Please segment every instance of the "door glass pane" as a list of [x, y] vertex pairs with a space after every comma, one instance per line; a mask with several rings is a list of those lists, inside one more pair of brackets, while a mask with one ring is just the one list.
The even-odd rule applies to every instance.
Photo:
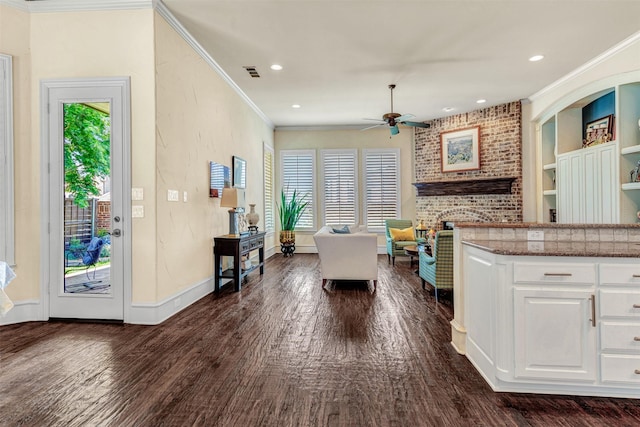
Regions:
[[110, 103], [72, 103], [64, 105], [64, 213], [64, 292], [76, 294], [111, 294], [110, 268], [111, 224], [110, 180], [111, 163], [110, 156]]

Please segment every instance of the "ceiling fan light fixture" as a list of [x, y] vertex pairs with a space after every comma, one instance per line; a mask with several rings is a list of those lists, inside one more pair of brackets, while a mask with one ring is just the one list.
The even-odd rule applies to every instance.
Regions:
[[390, 126], [390, 132], [392, 136], [395, 135], [399, 134], [399, 129], [397, 125], [397, 124], [393, 126]]

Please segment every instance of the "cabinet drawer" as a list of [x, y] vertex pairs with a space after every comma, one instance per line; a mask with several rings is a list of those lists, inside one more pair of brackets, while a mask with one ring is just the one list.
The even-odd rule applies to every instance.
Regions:
[[596, 277], [596, 268], [595, 264], [546, 263], [530, 263], [516, 262], [514, 265], [514, 283], [521, 283], [530, 282], [537, 283], [582, 283], [591, 284], [595, 283]]
[[263, 238], [255, 238], [257, 239], [252, 239], [250, 243], [251, 249], [255, 249], [259, 248], [263, 246]]
[[240, 244], [240, 252], [243, 253], [248, 252], [250, 249], [250, 241], [246, 240], [247, 241], [241, 241]]
[[603, 354], [601, 357], [601, 378], [602, 382], [610, 382], [627, 383], [640, 384], [640, 355], [615, 355]]
[[636, 319], [640, 319], [640, 290], [631, 290], [601, 289], [599, 292], [599, 299], [600, 317], [624, 317]]
[[640, 263], [636, 264], [623, 265], [619, 264], [600, 264], [600, 283], [603, 284], [611, 283], [616, 284], [635, 284], [640, 286]]
[[635, 324], [624, 322], [601, 322], [600, 327], [600, 347], [602, 351], [620, 350], [625, 351], [633, 351], [640, 354], [640, 323]]

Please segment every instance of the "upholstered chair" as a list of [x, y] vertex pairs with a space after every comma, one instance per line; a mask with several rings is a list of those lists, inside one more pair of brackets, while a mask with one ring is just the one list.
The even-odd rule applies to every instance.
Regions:
[[388, 262], [395, 265], [395, 258], [397, 255], [406, 256], [404, 249], [406, 246], [417, 245], [417, 243], [413, 226], [412, 220], [402, 219], [387, 219], [385, 222], [386, 246], [387, 246]]
[[426, 281], [434, 287], [436, 301], [438, 301], [438, 290], [443, 289], [453, 289], [453, 230], [442, 230], [437, 232], [433, 242], [433, 247], [431, 248], [432, 256], [424, 251], [420, 251], [419, 256], [419, 275], [422, 280], [423, 290]]

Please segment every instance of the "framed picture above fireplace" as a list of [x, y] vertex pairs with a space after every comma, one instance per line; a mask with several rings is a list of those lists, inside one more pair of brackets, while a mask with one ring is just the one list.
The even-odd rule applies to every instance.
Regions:
[[444, 132], [441, 133], [441, 170], [443, 173], [476, 170], [480, 169], [480, 126], [479, 126]]

